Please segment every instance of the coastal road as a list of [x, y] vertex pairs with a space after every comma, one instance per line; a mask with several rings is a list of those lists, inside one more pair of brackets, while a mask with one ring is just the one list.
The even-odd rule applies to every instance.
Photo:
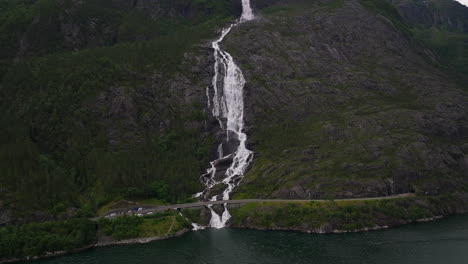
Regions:
[[92, 220], [97, 220], [103, 217], [114, 217], [124, 215], [144, 215], [159, 212], [163, 212], [168, 210], [172, 210], [192, 208], [203, 207], [210, 205], [237, 204], [243, 204], [261, 202], [282, 202], [286, 203], [293, 202], [324, 202], [337, 201], [335, 202], [344, 201], [364, 201], [381, 200], [402, 198], [406, 197], [415, 196], [411, 193], [409, 193], [390, 196], [381, 197], [363, 198], [339, 199], [329, 200], [298, 200], [276, 199], [249, 199], [237, 200], [215, 201], [188, 203], [183, 204], [163, 205], [135, 205], [135, 207], [114, 209], [109, 211], [103, 216], [93, 218]]

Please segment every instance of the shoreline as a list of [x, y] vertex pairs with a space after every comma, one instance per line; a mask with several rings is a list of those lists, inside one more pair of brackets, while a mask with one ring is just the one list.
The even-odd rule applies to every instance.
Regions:
[[25, 261], [31, 261], [51, 258], [64, 256], [66, 255], [80, 253], [90, 249], [94, 248], [94, 244], [89, 246], [77, 249], [70, 250], [68, 251], [64, 251], [48, 252], [42, 255], [38, 256], [20, 258], [10, 259], [2, 259], [0, 260], [0, 264], [9, 263], [15, 263]]
[[[361, 207], [356, 207], [356, 201], [352, 204], [341, 204], [335, 202], [328, 204], [319, 204], [299, 203], [295, 205], [272, 202], [251, 203], [233, 210], [233, 217], [226, 227], [236, 229], [247, 229], [267, 231], [286, 231], [313, 234], [340, 234], [375, 231], [392, 228], [409, 224], [429, 222], [439, 220], [448, 216], [468, 213], [468, 196], [460, 196], [419, 198], [413, 197], [402, 199], [394, 199], [382, 201], [362, 202], [358, 200], [357, 204]], [[135, 238], [117, 241], [113, 239], [104, 239], [98, 236], [95, 243], [81, 248], [65, 251], [47, 252], [39, 256], [7, 259], [0, 259], [0, 264], [49, 258], [78, 253], [95, 248], [123, 245], [144, 244], [156, 241], [178, 237], [194, 230], [185, 228], [174, 234], [154, 237]], [[350, 208], [354, 211], [373, 212], [373, 214], [365, 214], [352, 219], [344, 218], [338, 214], [332, 217], [326, 212], [347, 212], [346, 208]], [[276, 212], [282, 212], [281, 218], [277, 218], [267, 224], [261, 221], [265, 217], [275, 216]], [[387, 217], [383, 214], [389, 210], [393, 215], [396, 209], [401, 209], [399, 217]], [[367, 218], [367, 225], [348, 225], [354, 221], [360, 221]], [[290, 222], [283, 222], [289, 215], [293, 215], [296, 221]], [[412, 217], [411, 213], [419, 212], [421, 208], [426, 209], [416, 217]], [[314, 224], [317, 220], [322, 220], [321, 224]], [[393, 205], [388, 208], [384, 205]], [[378, 211], [383, 208], [387, 211]], [[305, 213], [306, 217], [300, 214]], [[323, 215], [328, 216], [323, 219]]]
[[417, 219], [417, 220], [389, 226], [389, 225], [369, 227], [359, 229], [351, 230], [325, 230], [322, 228], [310, 230], [304, 230], [292, 228], [284, 228], [280, 227], [276, 228], [249, 227], [243, 226], [232, 226], [228, 228], [236, 229], [243, 229], [263, 231], [274, 231], [293, 232], [297, 232], [307, 234], [321, 234], [326, 235], [337, 234], [356, 233], [369, 232], [390, 229], [411, 224], [432, 222], [436, 221], [441, 220], [449, 216], [458, 215], [463, 215], [461, 214], [452, 214], [450, 215], [441, 215], [427, 218]]
[[118, 240], [107, 242], [99, 242], [93, 245], [92, 248], [107, 247], [112, 246], [125, 245], [146, 244], [155, 241], [162, 240], [179, 237], [187, 233], [193, 231], [188, 229], [184, 229], [180, 231], [170, 235], [161, 236], [153, 237], [138, 238], [122, 240], [118, 241]]
[[15, 263], [25, 261], [31, 261], [43, 259], [47, 259], [56, 257], [60, 257], [64, 256], [83, 252], [91, 249], [105, 247], [124, 245], [129, 245], [146, 244], [155, 241], [169, 239], [179, 237], [193, 230], [184, 229], [171, 235], [152, 237], [139, 238], [129, 239], [117, 241], [118, 240], [107, 242], [98, 242], [94, 244], [90, 245], [86, 247], [65, 251], [48, 252], [42, 255], [38, 256], [10, 259], [0, 259], [0, 264], [11, 263]]
[[[98, 242], [92, 245], [85, 247], [68, 251], [64, 251], [50, 252], [40, 256], [12, 259], [0, 260], [0, 264], [11, 263], [15, 263], [25, 261], [31, 261], [64, 256], [83, 252], [91, 249], [98, 248], [115, 246], [126, 245], [131, 245], [146, 244], [151, 242], [179, 237], [190, 232], [198, 232], [188, 229], [184, 229], [171, 235], [163, 236], [128, 239], [117, 241], [118, 240], [107, 242]], [[424, 218], [413, 221], [391, 226], [380, 226], [370, 227], [354, 230], [332, 230], [328, 231], [321, 228], [313, 230], [303, 230], [291, 228], [278, 228], [244, 227], [229, 226], [225, 228], [240, 229], [244, 229], [264, 231], [273, 231], [296, 232], [308, 234], [321, 234], [325, 235], [330, 234], [340, 234], [353, 233], [368, 232], [389, 229], [400, 226], [417, 223], [425, 223], [440, 220], [451, 215], [440, 215], [435, 217]]]

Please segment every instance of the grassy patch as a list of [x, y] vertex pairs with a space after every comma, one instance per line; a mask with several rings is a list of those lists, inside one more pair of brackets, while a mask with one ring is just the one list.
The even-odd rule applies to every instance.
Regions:
[[344, 3], [344, 0], [338, 0], [330, 1], [324, 4], [311, 1], [301, 0], [296, 0], [296, 1], [285, 3], [280, 2], [268, 7], [261, 9], [261, 13], [266, 16], [285, 15], [291, 15], [291, 13], [304, 12], [304, 10], [309, 9], [312, 7], [327, 8], [331, 11], [335, 10], [335, 9], [343, 7]]
[[468, 75], [468, 34], [459, 32], [452, 32], [443, 29], [435, 28], [414, 27], [412, 31], [415, 37], [422, 42], [434, 52], [440, 58], [442, 63], [455, 72], [459, 72], [461, 74]]
[[110, 220], [106, 218], [99, 219], [99, 227], [105, 234], [113, 237], [114, 239], [119, 240], [138, 238], [162, 236], [171, 235], [187, 228], [191, 227], [190, 223], [176, 212], [167, 212], [163, 213], [159, 213], [142, 217], [130, 216], [120, 217]]

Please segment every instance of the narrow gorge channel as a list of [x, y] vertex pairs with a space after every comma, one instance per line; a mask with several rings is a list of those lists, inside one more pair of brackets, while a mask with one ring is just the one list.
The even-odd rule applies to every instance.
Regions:
[[[194, 196], [207, 201], [229, 200], [231, 192], [240, 182], [253, 157], [253, 152], [247, 149], [246, 142], [248, 137], [244, 132], [244, 108], [243, 91], [246, 82], [241, 69], [236, 64], [232, 56], [226, 51], [221, 48], [220, 44], [232, 29], [245, 22], [254, 19], [254, 15], [250, 4], [250, 0], [242, 0], [242, 15], [237, 21], [226, 28], [222, 30], [220, 37], [212, 43], [215, 61], [212, 85], [207, 88], [208, 106], [212, 112], [212, 115], [218, 120], [220, 128], [224, 134], [222, 141], [218, 147], [217, 159], [209, 163], [210, 167], [205, 174], [201, 176], [201, 180], [206, 187], [203, 191]], [[224, 212], [220, 215], [211, 206], [208, 206], [211, 211], [211, 218], [209, 226], [215, 228], [223, 228], [231, 217], [226, 204], [224, 204]], [[200, 227], [194, 223], [194, 230]]]

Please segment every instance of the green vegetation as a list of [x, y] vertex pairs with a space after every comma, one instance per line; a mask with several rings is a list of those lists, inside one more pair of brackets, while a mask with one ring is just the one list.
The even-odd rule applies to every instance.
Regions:
[[127, 217], [119, 217], [114, 220], [110, 220], [102, 217], [99, 221], [99, 227], [106, 235], [110, 235], [115, 239], [120, 240], [134, 238], [138, 237], [140, 233], [140, 225], [145, 221], [141, 217], [133, 216]]
[[[124, 199], [134, 201], [157, 201], [163, 203], [177, 203], [189, 200], [190, 195], [200, 190], [199, 176], [207, 164], [212, 138], [200, 132], [206, 116], [202, 105], [187, 102], [191, 96], [178, 87], [178, 83], [196, 86], [201, 79], [199, 74], [190, 73], [191, 62], [183, 62], [191, 52], [198, 52], [192, 47], [215, 36], [215, 31], [239, 12], [239, 6], [228, 0], [160, 0], [153, 9], [136, 9], [131, 1], [83, 0], [12, 0], [0, 2], [0, 41], [3, 45], [0, 51], [0, 160], [0, 198], [27, 210], [39, 210], [61, 215], [69, 207], [80, 207], [80, 215], [89, 216], [112, 202]], [[363, 117], [369, 122], [386, 120], [385, 112], [393, 111], [401, 123], [412, 122], [406, 118], [411, 110], [423, 107], [411, 90], [393, 76], [386, 76], [398, 90], [391, 95], [377, 94], [362, 96], [353, 92], [351, 101], [333, 110], [304, 120], [293, 120], [290, 113], [280, 115], [273, 113], [270, 122], [256, 124], [254, 136], [258, 158], [246, 178], [247, 183], [235, 198], [269, 195], [280, 188], [289, 188], [300, 179], [305, 181], [304, 186], [313, 190], [315, 181], [324, 183], [318, 187], [325, 197], [332, 198], [339, 188], [354, 188], [354, 183], [366, 184], [371, 181], [391, 178], [392, 169], [400, 160], [394, 156], [396, 150], [413, 139], [414, 127], [387, 132], [392, 134], [385, 139], [381, 132], [368, 129], [349, 128], [349, 124]], [[385, 16], [402, 31], [423, 41], [449, 64], [465, 72], [467, 63], [466, 35], [446, 28], [430, 28], [404, 24], [396, 9], [384, 0], [361, 0], [365, 6]], [[266, 15], [287, 15], [294, 11], [306, 12], [311, 5], [324, 12], [335, 11], [344, 6], [344, 0], [329, 1], [325, 4], [304, 0], [295, 3], [279, 3], [261, 11]], [[380, 84], [387, 80], [372, 71], [375, 64], [370, 61], [366, 77]], [[326, 86], [347, 91], [348, 84], [335, 85], [319, 78], [312, 80], [291, 80], [299, 82], [316, 81]], [[374, 158], [370, 144], [384, 140], [386, 145], [375, 144], [384, 149], [379, 159]], [[179, 80], [176, 85], [166, 82], [173, 79]], [[288, 24], [283, 31], [292, 34]], [[267, 82], [259, 77], [255, 76], [257, 82]], [[340, 134], [344, 130], [352, 131], [347, 135]]]
[[[433, 111], [433, 106], [420, 102], [427, 100], [423, 92], [411, 79], [429, 79], [438, 72], [426, 73], [411, 70], [412, 77], [392, 66], [381, 67], [394, 55], [381, 53], [381, 57], [363, 56], [352, 65], [340, 60], [336, 68], [346, 65], [341, 71], [355, 77], [338, 80], [325, 74], [335, 69], [322, 70], [318, 67], [311, 70], [310, 78], [293, 78], [294, 74], [282, 76], [266, 76], [258, 73], [253, 69], [256, 65], [242, 65], [248, 70], [250, 66], [254, 75], [249, 82], [256, 89], [264, 89], [267, 98], [275, 103], [267, 102], [255, 96], [255, 110], [264, 116], [256, 119], [250, 136], [255, 147], [256, 159], [234, 196], [235, 199], [259, 197], [289, 197], [293, 195], [330, 198], [342, 197], [350, 193], [384, 191], [388, 181], [405, 183], [398, 192], [406, 192], [410, 189], [422, 190], [427, 186], [443, 185], [441, 181], [457, 181], [458, 173], [448, 173], [442, 169], [432, 167], [410, 181], [399, 179], [398, 173], [400, 169], [414, 172], [430, 166], [420, 156], [424, 153], [415, 144], [421, 136], [427, 137], [431, 143], [451, 144], [453, 139], [439, 137], [421, 130], [415, 122], [415, 113]], [[405, 21], [396, 8], [386, 0], [361, 0], [362, 5], [373, 12], [385, 17], [387, 23], [405, 34], [404, 42], [409, 41], [415, 52], [424, 53], [422, 57], [429, 58], [421, 44], [422, 38], [414, 26]], [[294, 5], [289, 3], [272, 6], [264, 10], [264, 15], [275, 22], [271, 30], [280, 34], [282, 39], [300, 43], [304, 32], [292, 30], [303, 25], [295, 20]], [[467, 47], [466, 34], [436, 30], [440, 32], [436, 44], [451, 56], [450, 63], [458, 63], [454, 72], [461, 72], [465, 61], [463, 53]], [[287, 47], [276, 46], [268, 51], [275, 56], [284, 58], [285, 64], [295, 65], [294, 56], [282, 53]], [[325, 17], [330, 13], [327, 9], [311, 8], [312, 4], [301, 11], [305, 14], [316, 13], [315, 17]], [[233, 45], [228, 48], [236, 56], [242, 56], [242, 48]], [[337, 17], [343, 17], [349, 11], [337, 4]], [[414, 162], [408, 162], [407, 158], [401, 158], [405, 151], [411, 151], [411, 156], [416, 157]], [[309, 50], [308, 39], [304, 37], [301, 49], [304, 53]], [[318, 87], [325, 87], [331, 95], [319, 91]], [[337, 50], [347, 54], [347, 49], [352, 50], [352, 46]], [[316, 23], [318, 33], [324, 26]], [[281, 40], [275, 39], [275, 45], [282, 45]], [[336, 31], [336, 35], [345, 35], [349, 33]], [[304, 75], [303, 69], [299, 69], [297, 75]], [[444, 52], [433, 52], [439, 56]], [[311, 68], [315, 65], [311, 58]], [[354, 34], [361, 34], [358, 29]], [[466, 82], [459, 87], [466, 87]]]
[[449, 197], [424, 197], [403, 198], [387, 200], [328, 202], [304, 202], [284, 203], [274, 202], [252, 203], [243, 206], [238, 209], [232, 209], [233, 223], [234, 227], [251, 227], [265, 229], [288, 229], [306, 231], [320, 231], [329, 230], [352, 231], [380, 226], [391, 226], [411, 222], [422, 219], [441, 215], [450, 211], [450, 206], [459, 203], [459, 205], [466, 204], [463, 200], [453, 196]]
[[[156, 10], [158, 6], [165, 10], [154, 19], [149, 11], [135, 8], [132, 1], [119, 3], [115, 1], [93, 0], [77, 1], [67, 0], [63, 1], [57, 0], [10, 0], [2, 2], [0, 9], [0, 39], [3, 45], [0, 54], [0, 59], [13, 58], [17, 55], [24, 56], [34, 56], [73, 50], [77, 48], [85, 48], [92, 42], [91, 46], [108, 46], [119, 42], [151, 39], [170, 34], [182, 28], [186, 28], [203, 23], [215, 17], [222, 17], [231, 16], [235, 8], [230, 1], [220, 1], [208, 0], [204, 1], [188, 0], [165, 0], [154, 3]], [[79, 31], [73, 33], [78, 34], [76, 40], [70, 40], [63, 30], [67, 30], [67, 26], [79, 25]], [[18, 44], [20, 40], [27, 42], [24, 50], [18, 49]], [[186, 15], [187, 10], [192, 12]]]
[[413, 31], [416, 38], [421, 40], [439, 56], [444, 64], [450, 65], [452, 69], [464, 74], [468, 74], [468, 33], [452, 32], [445, 30], [434, 28], [426, 28], [414, 27]]
[[390, 20], [393, 24], [398, 29], [409, 37], [411, 37], [411, 32], [408, 27], [406, 23], [403, 22], [403, 20], [398, 11], [389, 1], [385, 0], [361, 0], [361, 3], [366, 7], [384, 16]]
[[161, 236], [166, 236], [174, 234], [185, 229], [190, 229], [191, 227], [190, 223], [176, 212], [166, 212], [162, 213], [158, 213], [143, 217], [130, 216], [120, 217], [110, 220], [106, 218], [101, 218], [99, 221], [99, 227], [104, 234], [111, 236], [116, 240], [120, 240], [136, 238], [154, 237]]
[[334, 9], [341, 8], [344, 4], [344, 0], [337, 0], [331, 1], [324, 3], [318, 3], [313, 1], [303, 0], [297, 0], [292, 2], [282, 2], [280, 1], [268, 7], [263, 8], [260, 10], [262, 14], [269, 16], [289, 14], [287, 15], [304, 12], [305, 9], [313, 7], [325, 8], [330, 11], [333, 11]]
[[30, 257], [44, 254], [48, 252], [65, 251], [88, 246], [96, 241], [96, 224], [86, 219], [75, 219], [66, 221], [56, 222], [34, 223], [23, 225], [0, 227], [0, 260], [4, 258], [17, 258]]
[[182, 212], [183, 215], [192, 222], [195, 223], [205, 226], [207, 226], [209, 223], [209, 219], [204, 219], [202, 216], [202, 209], [198, 209], [191, 208], [187, 209], [183, 209]]
[[[274, 122], [261, 124], [257, 128], [253, 138], [257, 143], [256, 152], [262, 154], [256, 159], [252, 168], [246, 175], [245, 182], [235, 195], [235, 199], [240, 199], [256, 197], [269, 197], [275, 191], [292, 187], [299, 181], [303, 182], [302, 186], [314, 189], [316, 184], [320, 183], [320, 191], [323, 197], [332, 198], [338, 192], [358, 190], [360, 184], [366, 184], [378, 179], [393, 178], [393, 168], [401, 161], [394, 154], [398, 149], [409, 141], [415, 133], [409, 129], [405, 130], [399, 128], [389, 132], [401, 135], [401, 139], [397, 142], [393, 140], [385, 143], [385, 152], [381, 153], [381, 158], [377, 159], [372, 152], [371, 145], [375, 142], [384, 142], [386, 137], [378, 132], [371, 129], [353, 129], [348, 131], [353, 135], [342, 136], [350, 121], [362, 118], [376, 118], [387, 111], [398, 111], [401, 115], [408, 111], [404, 99], [396, 104], [381, 97], [358, 103], [354, 101], [335, 109], [335, 113], [326, 114], [322, 113], [302, 121], [290, 120], [280, 117]], [[368, 167], [365, 169], [351, 168], [358, 163]], [[408, 122], [407, 117], [402, 116], [401, 122]], [[370, 113], [365, 113], [365, 109], [369, 109]]]
[[[299, 185], [310, 190], [316, 191], [316, 196], [333, 198], [337, 194], [356, 191], [362, 186], [393, 177], [393, 168], [400, 162], [394, 154], [398, 148], [407, 144], [415, 133], [410, 126], [404, 129], [399, 127], [387, 132], [400, 136], [398, 142], [393, 139], [389, 140], [386, 135], [370, 126], [365, 128], [349, 127], [365, 120], [369, 122], [380, 122], [385, 126], [386, 115], [398, 116], [401, 126], [409, 122], [409, 115], [412, 110], [422, 108], [410, 86], [394, 73], [382, 75], [379, 71], [378, 59], [366, 58], [351, 70], [350, 74], [360, 75], [371, 82], [384, 86], [395, 87], [395, 91], [390, 95], [379, 92], [359, 90], [355, 88], [354, 80], [335, 82], [319, 69], [315, 69], [316, 78], [305, 79], [301, 78], [293, 79], [289, 76], [277, 76], [275, 80], [261, 75], [252, 77], [252, 87], [268, 87], [271, 82], [294, 87], [316, 87], [324, 86], [328, 89], [343, 92], [345, 101], [336, 102], [342, 100], [333, 95], [329, 96], [312, 89], [297, 89], [298, 94], [286, 94], [292, 98], [308, 98], [312, 102], [323, 102], [337, 107], [310, 106], [310, 104], [285, 107], [280, 111], [271, 108], [268, 102], [261, 106], [266, 118], [257, 119], [251, 136], [255, 146], [256, 158], [254, 163], [234, 197], [238, 199], [278, 195], [277, 191], [286, 190]], [[295, 19], [290, 19], [292, 8], [296, 6], [288, 3], [286, 9], [280, 4], [266, 9], [265, 15], [283, 25]], [[330, 12], [330, 7], [337, 12], [344, 12], [343, 1], [334, 1], [325, 6], [309, 4], [307, 8], [300, 9], [304, 14], [317, 12], [317, 17], [324, 16]], [[366, 5], [384, 14], [404, 26], [398, 13], [394, 7], [383, 1], [366, 1]], [[294, 39], [299, 38], [304, 32], [292, 32], [296, 24], [285, 26], [278, 26], [274, 28], [286, 38], [295, 33]], [[387, 150], [376, 157], [371, 147], [374, 142], [386, 145], [378, 147]], [[279, 57], [283, 54], [271, 51]], [[364, 169], [356, 169], [357, 165], [361, 165]], [[304, 38], [304, 45], [309, 42]], [[285, 55], [285, 61], [290, 56]]]
[[[201, 122], [205, 119], [201, 106], [160, 99], [181, 96], [165, 83], [158, 83], [187, 71], [182, 62], [184, 54], [192, 51], [193, 45], [215, 36], [215, 30], [231, 18], [235, 9], [230, 1], [215, 1], [167, 0], [157, 2], [168, 12], [155, 19], [143, 10], [132, 8], [130, 1], [127, 8], [110, 1], [95, 0], [77, 1], [42, 0], [38, 1], [14, 0], [0, 5], [0, 42], [5, 45], [0, 52], [0, 127], [0, 178], [3, 190], [19, 204], [31, 209], [50, 210], [59, 202], [68, 207], [72, 206], [82, 208], [91, 213], [110, 201], [122, 199], [156, 199], [167, 202], [185, 201], [201, 188], [198, 179], [205, 167], [212, 139], [208, 136], [200, 137], [199, 128], [186, 126], [191, 122]], [[116, 88], [121, 89], [123, 94], [118, 97], [135, 104], [135, 126], [129, 131], [121, 117], [107, 117], [112, 110], [109, 102], [99, 102], [96, 98]], [[56, 26], [64, 23], [79, 24], [81, 37], [89, 39], [93, 44], [81, 40], [71, 43]], [[148, 129], [148, 125], [157, 127], [163, 121], [165, 129]], [[199, 81], [199, 76], [185, 76], [193, 83]], [[21, 40], [25, 43], [24, 50], [17, 49]], [[116, 140], [110, 138], [111, 133], [119, 135]], [[10, 63], [17, 55], [17, 63]], [[161, 76], [155, 81], [154, 75]], [[184, 14], [189, 9], [191, 14]]]
[[118, 240], [172, 235], [182, 230], [191, 228], [190, 223], [176, 212], [170, 211], [141, 217], [131, 216], [120, 217], [112, 220], [104, 218], [100, 219], [98, 224], [87, 219], [74, 219], [62, 221], [26, 224], [20, 225], [9, 225], [4, 227], [0, 227], [0, 259], [22, 258], [43, 255], [50, 252], [65, 251], [81, 248], [94, 244], [97, 239], [97, 230]]

